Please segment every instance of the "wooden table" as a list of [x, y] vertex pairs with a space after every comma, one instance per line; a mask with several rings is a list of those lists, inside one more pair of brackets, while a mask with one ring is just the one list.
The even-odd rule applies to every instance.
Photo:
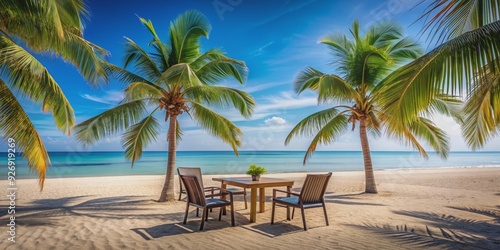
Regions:
[[[285, 179], [275, 178], [260, 177], [260, 181], [252, 181], [251, 177], [233, 177], [231, 178], [213, 178], [213, 180], [221, 182], [221, 188], [226, 190], [226, 186], [229, 185], [245, 188], [251, 188], [250, 213], [250, 222], [252, 223], [256, 222], [256, 217], [257, 189], [259, 189], [260, 213], [265, 212], [265, 187], [279, 187], [286, 186], [289, 193], [295, 181]], [[290, 218], [290, 212], [287, 208], [287, 220], [291, 219]]]

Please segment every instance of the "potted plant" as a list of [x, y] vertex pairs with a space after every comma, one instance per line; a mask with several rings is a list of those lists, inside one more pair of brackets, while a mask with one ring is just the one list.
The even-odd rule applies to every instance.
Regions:
[[247, 175], [251, 175], [252, 177], [252, 181], [258, 181], [261, 175], [267, 172], [267, 171], [264, 167], [256, 165], [257, 164], [250, 164], [250, 165], [246, 173]]

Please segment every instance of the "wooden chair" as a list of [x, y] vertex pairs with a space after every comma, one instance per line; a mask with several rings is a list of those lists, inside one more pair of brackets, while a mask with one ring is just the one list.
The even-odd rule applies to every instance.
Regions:
[[[233, 195], [231, 192], [224, 192], [225, 195], [229, 194], [230, 200], [211, 198], [206, 198], [205, 193], [197, 177], [192, 175], [180, 175], [181, 180], [184, 184], [187, 196], [187, 202], [185, 214], [183, 224], [186, 224], [189, 211], [189, 206], [191, 205], [202, 209], [202, 218], [200, 227], [200, 231], [203, 230], [205, 220], [207, 220], [208, 214], [208, 209], [220, 207], [219, 216], [219, 221], [221, 220], [222, 212], [223, 208], [227, 206], [231, 206], [231, 225], [235, 226], [234, 216]], [[222, 192], [219, 192], [219, 196], [223, 194]]]
[[[179, 176], [182, 175], [191, 175], [196, 176], [204, 192], [210, 192], [210, 195], [206, 194], [206, 196], [214, 195], [215, 190], [221, 189], [218, 187], [204, 187], [202, 178], [201, 169], [202, 168], [193, 168], [179, 167], [177, 168], [178, 174]], [[233, 195], [243, 195], [245, 207], [246, 210], [247, 208], [247, 200], [246, 195], [247, 193], [245, 188], [242, 190], [238, 188], [229, 188], [225, 189], [233, 193]], [[184, 185], [180, 179], [181, 178], [179, 178], [180, 188], [180, 190], [178, 199], [180, 202], [182, 195], [182, 194], [186, 194], [186, 191]]]
[[[296, 193], [273, 189], [273, 202], [272, 211], [271, 224], [274, 224], [275, 207], [276, 205], [284, 207], [293, 207], [292, 220], [296, 207], [301, 209], [304, 230], [308, 230], [307, 229], [304, 210], [310, 208], [323, 207], [326, 224], [327, 226], [329, 225], [326, 208], [324, 200], [324, 194], [326, 190], [327, 186], [332, 174], [330, 171], [329, 173], [325, 174], [308, 174], [305, 180], [302, 188], [300, 194]], [[279, 192], [287, 194], [287, 197], [278, 197], [275, 195]]]

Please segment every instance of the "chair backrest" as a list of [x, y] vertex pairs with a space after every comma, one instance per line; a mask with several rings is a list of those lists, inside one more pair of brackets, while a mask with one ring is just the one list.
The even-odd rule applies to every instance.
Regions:
[[329, 173], [325, 174], [308, 174], [304, 182], [300, 195], [301, 201], [302, 199], [303, 204], [323, 202], [323, 197], [332, 174], [330, 171]]
[[180, 175], [181, 181], [183, 182], [186, 189], [187, 198], [187, 202], [189, 203], [193, 203], [200, 206], [205, 206], [205, 196], [203, 191], [196, 176], [192, 175]]
[[[196, 176], [201, 188], [204, 189], [203, 181], [201, 172], [201, 168], [194, 168], [178, 167], [177, 169], [179, 177], [179, 180], [181, 175], [187, 175]], [[181, 188], [181, 190], [185, 190], [184, 185], [182, 181], [178, 181], [180, 182]]]

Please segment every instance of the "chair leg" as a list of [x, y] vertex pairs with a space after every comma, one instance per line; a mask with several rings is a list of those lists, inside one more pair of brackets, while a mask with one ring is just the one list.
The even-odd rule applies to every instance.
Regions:
[[295, 207], [293, 207], [292, 212], [291, 220], [292, 218], [292, 221], [294, 217]]
[[219, 221], [221, 221], [222, 211], [223, 211], [223, 207], [220, 208], [219, 217]]
[[[211, 193], [212, 197], [210, 198], [214, 198], [214, 190], [212, 187]], [[212, 212], [212, 208], [211, 207], [209, 211]]]
[[178, 202], [179, 201], [181, 201], [181, 198], [182, 192], [179, 192]]
[[187, 223], [187, 219], [189, 210], [189, 202], [186, 202], [186, 207], [185, 214], [183, 222], [183, 224], [186, 224]]
[[233, 226], [235, 226], [234, 211], [234, 205], [232, 199], [231, 202], [231, 206], [230, 204], [231, 210], [231, 226], [235, 227]]
[[205, 209], [206, 214], [205, 217], [205, 221], [208, 221], [208, 214], [211, 209]]
[[205, 219], [205, 218], [207, 215], [206, 210], [207, 212], [207, 208], [205, 206], [202, 211], [202, 218], [200, 227], [200, 231], [203, 230]]
[[271, 224], [274, 224], [275, 208], [276, 205], [275, 202], [273, 202], [272, 207], [272, 213], [271, 220]]
[[326, 205], [323, 203], [324, 216], [325, 216], [326, 225], [329, 226], [329, 223], [326, 209]]
[[301, 207], [302, 218], [303, 222], [304, 230], [307, 231], [306, 221], [305, 216], [304, 209], [305, 208]]

